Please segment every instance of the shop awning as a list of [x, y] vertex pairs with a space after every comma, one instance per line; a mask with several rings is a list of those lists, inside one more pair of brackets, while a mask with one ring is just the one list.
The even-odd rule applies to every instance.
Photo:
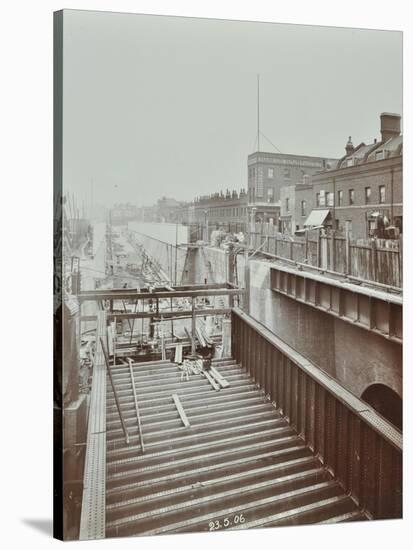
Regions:
[[326, 209], [321, 209], [323, 210], [312, 210], [310, 214], [304, 224], [304, 227], [314, 227], [323, 225], [330, 213], [330, 210]]

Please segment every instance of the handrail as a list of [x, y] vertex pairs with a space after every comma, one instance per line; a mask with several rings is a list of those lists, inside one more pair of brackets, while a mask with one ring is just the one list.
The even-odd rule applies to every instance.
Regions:
[[143, 439], [143, 434], [140, 414], [138, 404], [135, 384], [133, 370], [133, 360], [128, 357], [126, 357], [128, 363], [131, 379], [136, 414], [138, 426], [138, 429], [140, 441], [142, 453], [146, 452], [145, 451]]
[[280, 412], [303, 439], [308, 446], [363, 510], [375, 518], [401, 517], [402, 497], [402, 434], [371, 407], [361, 400], [258, 322], [238, 308], [234, 308], [232, 315], [232, 356], [245, 367], [254, 380], [266, 393]]

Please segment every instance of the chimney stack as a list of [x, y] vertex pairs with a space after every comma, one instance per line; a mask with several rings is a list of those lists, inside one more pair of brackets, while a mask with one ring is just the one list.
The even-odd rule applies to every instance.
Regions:
[[400, 127], [401, 115], [385, 112], [380, 114], [381, 126], [381, 136], [382, 142], [385, 142], [392, 138], [400, 135]]

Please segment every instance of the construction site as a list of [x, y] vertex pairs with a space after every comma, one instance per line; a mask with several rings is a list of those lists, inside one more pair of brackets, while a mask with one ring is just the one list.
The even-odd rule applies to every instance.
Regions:
[[[361, 396], [361, 377], [368, 374], [368, 337], [379, 343], [383, 362], [399, 353], [401, 303], [397, 294], [372, 284], [359, 284], [264, 256], [242, 244], [219, 249], [204, 242], [181, 241], [182, 228], [164, 242], [131, 225], [118, 226], [96, 221], [76, 240], [69, 231], [62, 234], [64, 296], [59, 317], [64, 334], [62, 377], [55, 385], [56, 429], [62, 428], [63, 531], [68, 539], [90, 539], [136, 535], [210, 531], [312, 523], [327, 523], [401, 517], [401, 475], [402, 439], [394, 404], [376, 394], [370, 403]], [[341, 352], [329, 353], [324, 342], [314, 343], [314, 331], [337, 322], [336, 332], [350, 325], [364, 340], [364, 375], [346, 370], [347, 382], [340, 370]], [[298, 323], [306, 323], [306, 333], [293, 323], [292, 301], [302, 309]], [[374, 320], [366, 319], [365, 300], [374, 305]], [[322, 354], [328, 365], [317, 359]], [[335, 314], [335, 303], [342, 304]]]

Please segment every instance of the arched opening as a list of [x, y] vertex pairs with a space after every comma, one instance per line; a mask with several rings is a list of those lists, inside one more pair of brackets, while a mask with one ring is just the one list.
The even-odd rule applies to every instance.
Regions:
[[398, 394], [388, 387], [382, 384], [373, 384], [364, 391], [361, 398], [365, 401], [381, 414], [384, 417], [399, 429], [402, 430], [402, 400]]

